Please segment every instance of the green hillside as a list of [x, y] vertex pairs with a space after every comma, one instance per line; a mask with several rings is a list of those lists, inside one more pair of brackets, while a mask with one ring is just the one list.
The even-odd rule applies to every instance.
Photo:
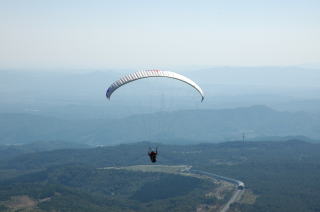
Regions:
[[[146, 211], [150, 210], [161, 211], [192, 211], [201, 204], [221, 205], [230, 197], [227, 191], [222, 192], [224, 198], [220, 200], [217, 195], [207, 195], [218, 186], [206, 180], [202, 180], [188, 176], [172, 175], [168, 165], [188, 165], [194, 168], [244, 181], [247, 189], [242, 200], [231, 207], [233, 211], [268, 211], [317, 212], [319, 207], [320, 173], [320, 144], [310, 143], [292, 140], [283, 142], [234, 142], [215, 144], [183, 145], [168, 145], [160, 144], [157, 169], [160, 173], [145, 166], [150, 164], [146, 154], [149, 146], [159, 145], [145, 142], [107, 147], [102, 147], [87, 149], [65, 149], [41, 152], [27, 153], [0, 160], [1, 203], [3, 208], [9, 206], [20, 199], [26, 199], [33, 203], [39, 210], [59, 208], [63, 211], [74, 210], [85, 211], [89, 208], [96, 211], [107, 209], [111, 211]], [[77, 203], [68, 207], [67, 202]], [[40, 202], [48, 198], [53, 201]]]

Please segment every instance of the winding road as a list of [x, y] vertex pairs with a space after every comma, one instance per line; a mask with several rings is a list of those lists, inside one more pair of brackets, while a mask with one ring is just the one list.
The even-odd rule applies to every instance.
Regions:
[[229, 201], [221, 208], [220, 212], [227, 212], [231, 204], [239, 200], [244, 192], [244, 190], [236, 190], [233, 194], [233, 195]]
[[222, 176], [207, 172], [198, 170], [192, 170], [191, 168], [190, 172], [196, 174], [204, 175], [208, 177], [215, 178], [213, 179], [219, 180], [226, 181], [235, 185], [237, 189], [235, 191], [230, 199], [220, 210], [220, 212], [227, 212], [231, 204], [239, 200], [241, 200], [240, 199], [244, 192], [244, 183], [241, 181], [234, 179]]

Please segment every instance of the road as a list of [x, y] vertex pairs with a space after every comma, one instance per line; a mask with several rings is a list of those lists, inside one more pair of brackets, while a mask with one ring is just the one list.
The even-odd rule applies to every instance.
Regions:
[[239, 200], [244, 192], [244, 190], [239, 190], [237, 189], [233, 194], [230, 200], [221, 208], [220, 212], [227, 212], [231, 204]]
[[[190, 172], [196, 174], [204, 175], [218, 180], [226, 181], [235, 185], [236, 187], [236, 189], [229, 201], [221, 208], [220, 212], [227, 212], [231, 204], [239, 200], [243, 194], [244, 192], [244, 183], [241, 181], [234, 179], [222, 176], [207, 172], [198, 170], [192, 170], [191, 168]], [[243, 189], [239, 189], [239, 186], [242, 186]]]

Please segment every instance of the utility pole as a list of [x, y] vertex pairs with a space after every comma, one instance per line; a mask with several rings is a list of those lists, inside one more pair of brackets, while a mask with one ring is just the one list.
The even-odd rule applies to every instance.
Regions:
[[245, 133], [243, 133], [242, 135], [243, 145], [245, 142]]
[[165, 110], [165, 108], [166, 104], [165, 106], [165, 100], [164, 95], [165, 94], [161, 93], [161, 99], [160, 108], [160, 112], [164, 112]]

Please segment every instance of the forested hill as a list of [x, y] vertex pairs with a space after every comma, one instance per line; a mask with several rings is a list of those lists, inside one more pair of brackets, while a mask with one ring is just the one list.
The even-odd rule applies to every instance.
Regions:
[[[301, 162], [315, 163], [318, 158], [320, 159], [320, 144], [316, 144], [293, 140], [282, 142], [230, 142], [215, 144], [210, 144], [206, 143], [195, 145], [168, 145], [157, 143], [142, 142], [129, 144], [123, 144], [109, 147], [83, 148], [73, 149], [69, 148], [50, 151], [41, 151], [17, 154], [13, 157], [9, 155], [7, 158], [2, 158], [0, 165], [4, 168], [27, 170], [30, 169], [39, 169], [57, 165], [70, 164], [85, 164], [93, 167], [116, 166], [122, 166], [144, 164], [149, 164], [149, 159], [146, 153], [150, 146], [159, 146], [159, 160], [156, 164], [161, 164], [178, 165], [182, 164], [191, 165], [198, 167], [215, 167], [210, 165], [218, 163], [225, 164], [223, 163], [237, 164], [248, 163], [253, 164], [259, 162], [265, 163], [269, 161], [289, 162], [293, 164]], [[1, 154], [6, 155], [6, 149], [2, 149]]]
[[[153, 209], [161, 206], [161, 211], [168, 211], [174, 204], [182, 211], [192, 211], [195, 205], [199, 204], [205, 200], [199, 188], [205, 189], [208, 184], [190, 179], [171, 178], [170, 176], [131, 174], [127, 171], [99, 171], [101, 167], [116, 167], [132, 165], [150, 165], [146, 152], [149, 146], [159, 146], [159, 156], [157, 164], [174, 165], [190, 165], [194, 168], [237, 179], [245, 182], [247, 189], [243, 200], [232, 206], [232, 211], [258, 211], [265, 212], [269, 211], [316, 212], [320, 206], [319, 200], [320, 180], [320, 144], [292, 140], [284, 142], [230, 142], [217, 144], [177, 145], [154, 144], [145, 142], [87, 149], [63, 149], [43, 152], [21, 153], [14, 156], [9, 156], [0, 160], [0, 203], [5, 203], [12, 197], [24, 194], [40, 200], [51, 195], [52, 200], [39, 205], [46, 209], [70, 207], [70, 211], [85, 211], [89, 209], [119, 211], [130, 208], [135, 211], [149, 211], [148, 204]], [[150, 186], [156, 185], [168, 191], [175, 186], [177, 182], [181, 182], [180, 186], [189, 185], [191, 181], [198, 187], [187, 187], [186, 193], [175, 196], [158, 196], [154, 198], [165, 198], [160, 201], [152, 199], [145, 199], [150, 193]], [[188, 209], [182, 207], [178, 204], [188, 205]], [[120, 196], [112, 196], [119, 191]], [[172, 182], [168, 186], [163, 182]], [[199, 196], [191, 198], [190, 194]], [[1, 153], [5, 155], [5, 148]], [[71, 206], [66, 202], [72, 202]]]
[[44, 140], [59, 140], [74, 141], [79, 143], [111, 145], [126, 142], [134, 142], [146, 140], [175, 143], [198, 142], [219, 142], [242, 139], [242, 133], [246, 133], [247, 139], [254, 139], [260, 137], [267, 137], [272, 136], [276, 137], [289, 136], [304, 136], [315, 139], [320, 137], [320, 116], [312, 114], [302, 113], [284, 112], [276, 111], [264, 106], [251, 106], [253, 107], [231, 109], [182, 111], [157, 113], [151, 114], [142, 114], [120, 119], [111, 120], [107, 119], [99, 120], [95, 119], [85, 120], [64, 120], [56, 118], [25, 114], [0, 114], [0, 143], [5, 144], [27, 143]]

